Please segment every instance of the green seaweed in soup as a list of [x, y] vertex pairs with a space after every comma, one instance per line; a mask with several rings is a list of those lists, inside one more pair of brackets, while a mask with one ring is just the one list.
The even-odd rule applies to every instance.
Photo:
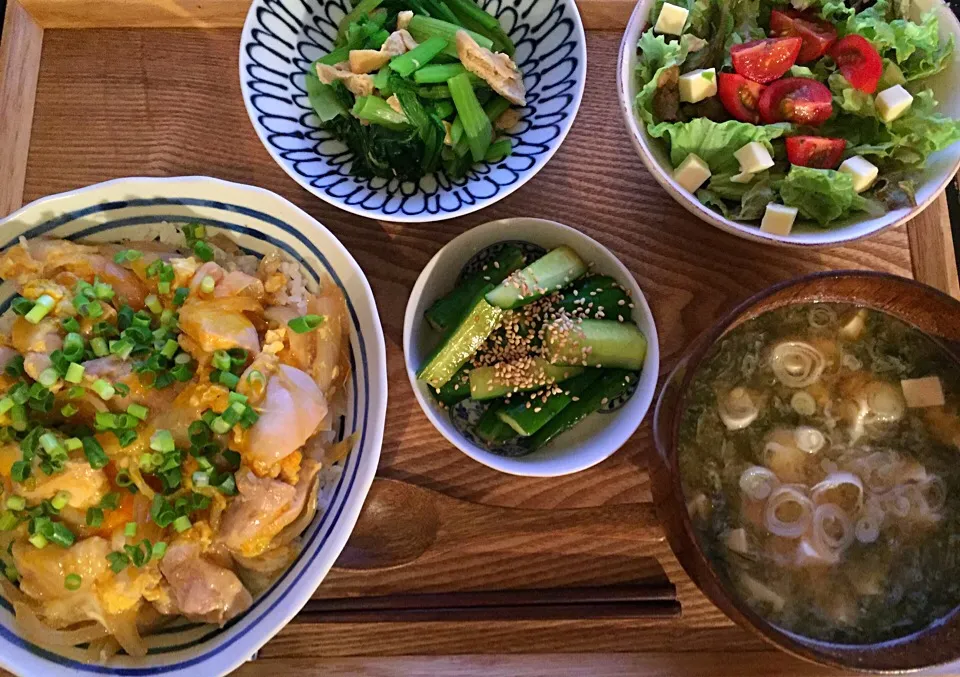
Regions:
[[679, 464], [684, 492], [701, 544], [720, 572], [756, 612], [783, 629], [815, 639], [853, 645], [895, 639], [925, 628], [960, 604], [960, 567], [954, 540], [960, 537], [960, 364], [944, 347], [916, 329], [882, 312], [838, 304], [801, 304], [770, 311], [733, 329], [712, 349], [692, 381], [680, 427]]

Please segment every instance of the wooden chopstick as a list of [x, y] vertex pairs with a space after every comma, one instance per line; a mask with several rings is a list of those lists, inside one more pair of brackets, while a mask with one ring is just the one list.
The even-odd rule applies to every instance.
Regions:
[[670, 584], [636, 586], [629, 585], [521, 590], [407, 594], [367, 597], [310, 600], [294, 621], [301, 623], [471, 621], [546, 620], [664, 617], [679, 616], [681, 609], [675, 598], [675, 587]]

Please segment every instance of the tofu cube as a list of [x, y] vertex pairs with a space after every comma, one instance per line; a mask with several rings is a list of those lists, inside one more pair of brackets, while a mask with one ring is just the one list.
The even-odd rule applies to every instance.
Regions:
[[675, 170], [673, 176], [676, 181], [686, 190], [693, 193], [709, 179], [711, 175], [709, 167], [700, 157], [691, 152]]
[[898, 84], [884, 90], [877, 95], [875, 101], [875, 106], [880, 117], [885, 123], [891, 122], [905, 113], [911, 106], [913, 99], [912, 95], [902, 86]]
[[741, 172], [730, 177], [730, 181], [734, 183], [743, 184], [748, 184], [755, 178], [755, 174], [751, 172]]
[[733, 153], [739, 164], [742, 173], [756, 173], [774, 166], [774, 161], [769, 152], [764, 145], [758, 142], [750, 142]]
[[715, 69], [698, 69], [680, 76], [678, 84], [681, 102], [696, 103], [717, 94], [718, 89]]
[[662, 34], [681, 35], [687, 20], [689, 12], [687, 9], [670, 3], [664, 3], [661, 10], [654, 28], [655, 32]]
[[853, 186], [856, 192], [860, 193], [868, 189], [874, 182], [878, 176], [878, 168], [861, 156], [854, 156], [844, 161], [839, 167], [839, 171], [851, 175], [853, 182]]
[[768, 203], [763, 217], [761, 223], [761, 231], [772, 234], [784, 236], [790, 233], [798, 213], [798, 209], [774, 203]]
[[900, 380], [905, 401], [909, 408], [916, 408], [942, 406], [946, 403], [940, 379], [935, 376], [921, 378]]

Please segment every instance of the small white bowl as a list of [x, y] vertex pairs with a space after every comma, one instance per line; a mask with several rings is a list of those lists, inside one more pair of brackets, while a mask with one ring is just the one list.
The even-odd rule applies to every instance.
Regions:
[[[650, 137], [643, 122], [635, 116], [634, 105], [638, 90], [635, 74], [637, 62], [637, 46], [640, 36], [650, 26], [649, 15], [657, 0], [638, 0], [621, 43], [617, 74], [620, 108], [634, 145], [642, 161], [653, 176], [674, 199], [692, 214], [712, 225], [741, 238], [783, 246], [823, 247], [840, 245], [862, 239], [881, 231], [901, 224], [916, 216], [937, 197], [960, 168], [960, 142], [930, 157], [922, 172], [917, 173], [916, 207], [896, 209], [876, 218], [864, 215], [840, 221], [826, 229], [803, 225], [785, 237], [761, 232], [758, 226], [732, 221], [700, 203], [697, 198], [674, 181], [667, 146], [664, 140]], [[941, 113], [954, 118], [960, 117], [960, 89], [956, 85], [960, 72], [960, 50], [955, 50], [951, 65], [936, 76], [926, 80], [925, 84], [933, 90]], [[915, 19], [931, 8], [937, 8], [941, 40], [945, 40], [952, 36], [960, 43], [960, 22], [943, 0], [915, 0], [910, 15]]]
[[[659, 344], [653, 316], [643, 294], [629, 270], [604, 246], [573, 228], [551, 221], [532, 218], [512, 218], [487, 223], [472, 229], [451, 241], [434, 256], [421, 273], [410, 295], [404, 319], [403, 345], [408, 377], [420, 406], [433, 424], [448, 441], [473, 459], [493, 469], [515, 475], [541, 477], [567, 475], [590, 467], [609, 457], [623, 445], [637, 429], [651, 405], [658, 377], [659, 361]], [[429, 393], [429, 386], [417, 379], [417, 370], [441, 338], [424, 320], [424, 312], [435, 301], [453, 288], [462, 268], [479, 251], [502, 241], [526, 241], [550, 250], [562, 245], [570, 245], [591, 267], [591, 271], [613, 277], [632, 296], [634, 320], [648, 340], [648, 349], [636, 391], [623, 407], [611, 413], [593, 414], [571, 430], [562, 434], [541, 450], [522, 457], [507, 457], [492, 453], [466, 439], [452, 423], [448, 414]]]

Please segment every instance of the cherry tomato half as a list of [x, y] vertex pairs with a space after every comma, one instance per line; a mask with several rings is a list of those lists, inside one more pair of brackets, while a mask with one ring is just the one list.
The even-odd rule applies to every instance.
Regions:
[[773, 34], [779, 36], [793, 36], [800, 37], [802, 41], [802, 46], [797, 57], [797, 63], [808, 63], [817, 59], [824, 55], [837, 38], [837, 31], [831, 23], [813, 14], [794, 10], [772, 10], [770, 20], [770, 29]]
[[740, 75], [733, 73], [719, 73], [718, 78], [718, 91], [720, 100], [728, 113], [736, 119], [745, 122], [758, 123], [760, 119], [758, 107], [760, 97], [766, 86], [747, 79]]
[[847, 143], [844, 139], [827, 137], [805, 136], [794, 136], [786, 139], [786, 147], [788, 159], [792, 165], [821, 169], [835, 169], [839, 164]]
[[765, 84], [781, 77], [794, 65], [802, 45], [802, 40], [798, 37], [784, 37], [762, 39], [731, 46], [731, 58], [734, 69], [738, 74], [753, 81]]
[[788, 121], [797, 124], [817, 126], [826, 121], [832, 113], [832, 99], [830, 90], [823, 84], [811, 78], [784, 78], [767, 86], [760, 98], [759, 107], [761, 121], [768, 124], [784, 121]]
[[829, 53], [836, 63], [843, 76], [854, 88], [869, 94], [874, 93], [882, 74], [883, 68], [882, 60], [878, 52], [869, 41], [862, 36], [855, 34], [851, 34], [837, 41], [831, 48]]

